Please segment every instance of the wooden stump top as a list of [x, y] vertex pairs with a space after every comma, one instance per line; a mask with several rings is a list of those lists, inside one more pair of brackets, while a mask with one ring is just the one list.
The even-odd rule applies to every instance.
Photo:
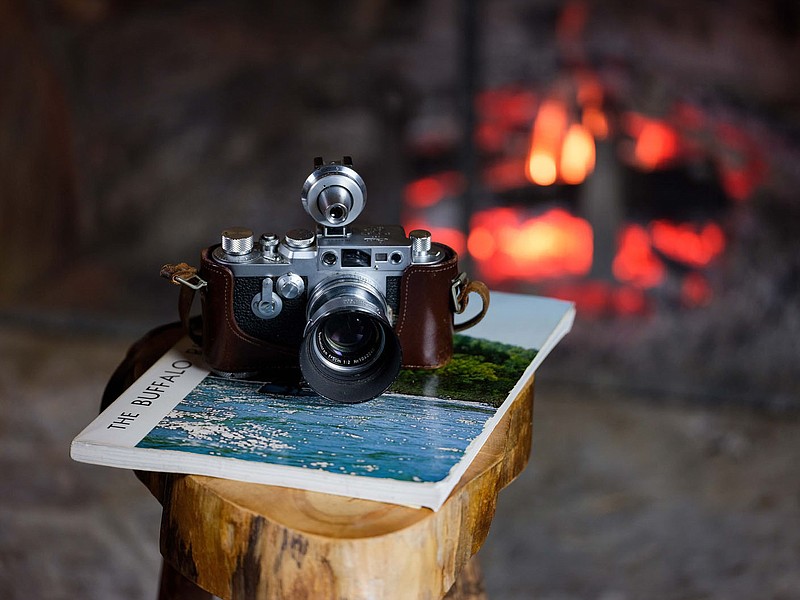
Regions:
[[[161, 551], [164, 557], [179, 573], [209, 592], [226, 599], [252, 598], [367, 599], [391, 598], [440, 599], [452, 588], [462, 568], [484, 542], [494, 515], [498, 492], [525, 468], [531, 447], [533, 387], [531, 381], [516, 399], [439, 512], [287, 488], [201, 476], [140, 472], [136, 473], [162, 505]], [[135, 345], [108, 385], [103, 404], [113, 400], [181, 337], [182, 331], [176, 325], [157, 329]]]

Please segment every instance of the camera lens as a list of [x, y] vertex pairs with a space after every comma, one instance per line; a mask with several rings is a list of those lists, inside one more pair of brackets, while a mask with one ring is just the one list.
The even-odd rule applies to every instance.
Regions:
[[379, 357], [384, 345], [385, 337], [379, 324], [375, 322], [373, 317], [365, 314], [343, 312], [334, 314], [324, 319], [316, 334], [315, 345], [315, 350], [322, 360], [326, 361], [331, 368], [337, 370], [349, 370], [354, 373], [367, 370]]
[[308, 306], [309, 321], [300, 351], [300, 367], [306, 380], [317, 393], [332, 400], [349, 403], [362, 402], [373, 398], [384, 392], [397, 376], [402, 361], [399, 341], [387, 319], [385, 299], [369, 282], [348, 275], [329, 279], [313, 291]]

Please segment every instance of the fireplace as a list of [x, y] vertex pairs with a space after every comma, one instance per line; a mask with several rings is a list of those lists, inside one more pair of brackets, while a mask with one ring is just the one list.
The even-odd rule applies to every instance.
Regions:
[[[355, 3], [322, 21], [305, 19], [294, 5], [192, 3], [172, 5], [102, 1], [87, 13], [85, 3], [66, 1], [54, 5], [17, 3], [3, 24], [20, 32], [20, 52], [36, 69], [17, 59], [17, 100], [5, 105], [6, 137], [19, 129], [29, 144], [8, 158], [0, 185], [15, 192], [0, 200], [11, 220], [2, 223], [8, 246], [27, 250], [0, 275], [0, 305], [13, 319], [93, 321], [101, 328], [174, 319], [173, 297], [155, 274], [162, 262], [190, 260], [226, 226], [236, 224], [282, 232], [306, 222], [296, 194], [313, 156], [353, 155], [371, 193], [364, 220], [430, 229], [435, 238], [458, 249], [466, 268], [498, 290], [554, 295], [577, 302], [579, 321], [547, 372], [564, 379], [746, 402], [797, 408], [798, 385], [791, 376], [799, 331], [800, 124], [800, 14], [790, 3], [640, 2], [569, 0], [475, 2]], [[29, 230], [42, 229], [32, 247]]]
[[417, 176], [405, 187], [403, 220], [409, 228], [427, 228], [472, 260], [480, 276], [493, 286], [503, 289], [535, 290], [574, 300], [584, 316], [648, 313], [657, 304], [667, 303], [686, 308], [708, 306], [714, 298], [714, 284], [733, 230], [729, 216], [752, 201], [770, 177], [769, 156], [775, 141], [751, 113], [726, 106], [722, 100], [680, 89], [659, 93], [658, 102], [646, 102], [635, 94], [643, 86], [635, 69], [593, 60], [585, 46], [594, 5], [577, 0], [560, 6], [555, 17], [554, 44], [560, 50], [561, 66], [545, 81], [521, 82], [476, 90], [473, 98], [476, 116], [467, 134], [477, 154], [479, 199], [459, 231], [457, 224], [468, 177], [458, 170], [459, 140], [412, 123], [409, 144]]
[[[798, 57], [798, 44], [784, 30], [798, 27], [798, 18], [783, 24], [779, 4], [759, 8], [738, 5], [735, 11], [704, 3], [685, 6], [685, 21], [657, 2], [633, 7], [576, 0], [528, 10], [516, 3], [483, 6], [476, 34], [461, 41], [479, 46], [464, 52], [489, 84], [460, 87], [471, 99], [474, 112], [466, 111], [459, 134], [446, 114], [426, 111], [411, 120], [406, 141], [413, 172], [404, 191], [402, 222], [409, 228], [425, 228], [466, 256], [476, 274], [496, 289], [547, 294], [575, 301], [580, 319], [561, 375], [566, 379], [582, 378], [655, 391], [765, 405], [780, 410], [795, 406], [796, 384], [789, 382], [790, 358], [796, 351], [799, 253], [797, 192], [799, 147], [797, 99], [800, 88], [788, 57]], [[546, 56], [541, 62], [513, 52], [513, 13], [526, 28], [528, 49]], [[465, 145], [474, 153], [474, 174], [464, 169]], [[742, 62], [742, 47], [753, 52]], [[764, 73], [753, 74], [760, 61]]]

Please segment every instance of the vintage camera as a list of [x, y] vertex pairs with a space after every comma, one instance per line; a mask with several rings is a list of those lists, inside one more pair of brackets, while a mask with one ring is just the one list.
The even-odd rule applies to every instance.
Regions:
[[318, 394], [339, 402], [362, 402], [382, 394], [395, 379], [401, 367], [437, 368], [452, 357], [453, 313], [459, 311], [468, 292], [466, 277], [458, 272], [457, 255], [450, 247], [432, 242], [430, 232], [415, 229], [407, 237], [402, 227], [393, 225], [359, 226], [353, 224], [366, 205], [367, 191], [349, 156], [340, 161], [325, 164], [320, 157], [314, 160], [314, 169], [302, 187], [301, 204], [318, 225], [313, 229], [291, 229], [282, 237], [270, 232], [255, 238], [251, 229], [235, 228], [223, 230], [221, 243], [203, 250], [200, 268], [191, 287], [202, 291], [202, 344], [205, 361], [219, 375], [237, 378], [262, 378], [272, 381], [301, 376]]

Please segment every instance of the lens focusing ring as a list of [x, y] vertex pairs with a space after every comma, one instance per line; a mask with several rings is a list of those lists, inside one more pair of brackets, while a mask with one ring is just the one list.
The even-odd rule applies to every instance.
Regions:
[[371, 314], [388, 323], [388, 314], [386, 302], [382, 295], [368, 279], [349, 274], [329, 278], [317, 286], [310, 295], [307, 307], [308, 322], [306, 328], [306, 334], [314, 324], [329, 314], [342, 310], [352, 309], [358, 311]]

